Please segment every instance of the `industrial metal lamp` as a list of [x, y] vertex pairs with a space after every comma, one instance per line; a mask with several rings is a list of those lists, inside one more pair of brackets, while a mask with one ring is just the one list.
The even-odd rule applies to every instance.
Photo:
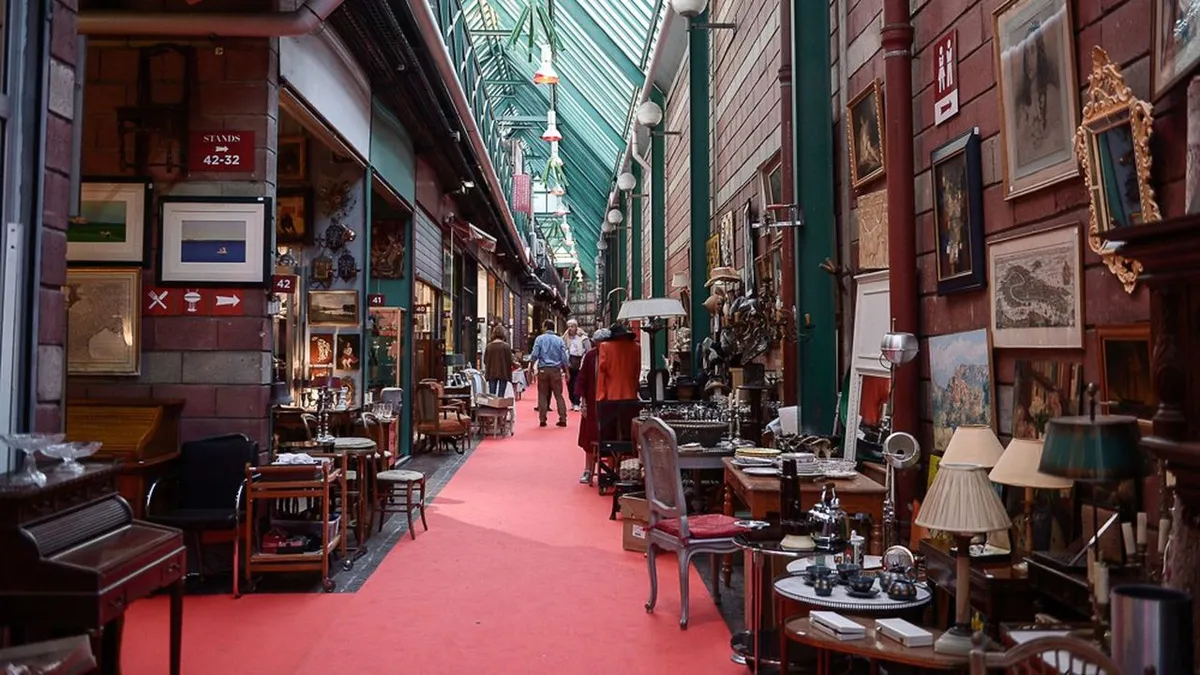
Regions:
[[536, 84], [542, 84], [551, 85], [558, 84], [560, 79], [553, 66], [553, 48], [549, 45], [543, 45], [541, 48], [541, 65], [535, 73], [533, 80]]
[[547, 114], [547, 127], [541, 137], [543, 141], [552, 142], [561, 141], [563, 138], [557, 127], [556, 120], [556, 111], [550, 109]]
[[[622, 303], [618, 316], [618, 321], [625, 321], [642, 318], [641, 330], [645, 332], [652, 345], [656, 334], [667, 328], [667, 320], [672, 317], [687, 317], [687, 312], [679, 299], [668, 297], [627, 300]], [[652, 367], [649, 379], [651, 402], [656, 405], [666, 399], [667, 371], [662, 369]]]

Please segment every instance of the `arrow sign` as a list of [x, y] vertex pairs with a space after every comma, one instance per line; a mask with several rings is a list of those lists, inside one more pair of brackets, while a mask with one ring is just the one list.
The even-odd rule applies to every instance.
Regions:
[[235, 307], [242, 301], [237, 295], [225, 296], [219, 294], [215, 296], [215, 303], [217, 307], [229, 305]]
[[244, 292], [240, 290], [219, 289], [211, 291], [211, 303], [208, 308], [209, 313], [214, 316], [241, 316], [244, 312]]

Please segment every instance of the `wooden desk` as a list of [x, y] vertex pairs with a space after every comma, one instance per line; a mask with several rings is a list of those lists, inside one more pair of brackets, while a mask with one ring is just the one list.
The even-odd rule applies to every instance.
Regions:
[[[989, 562], [972, 561], [970, 591], [970, 605], [986, 617], [988, 633], [994, 637], [998, 636], [998, 627], [1001, 622], [1027, 621], [1035, 614], [1034, 595], [1027, 573], [1013, 568], [1011, 560]], [[939, 621], [949, 616], [953, 607], [945, 600], [954, 597], [956, 589], [956, 556], [950, 555], [950, 544], [924, 539], [919, 544], [919, 553], [926, 557], [928, 579], [941, 591], [935, 605], [938, 609]]]
[[[785, 628], [781, 634], [781, 650], [785, 654], [789, 641], [808, 646], [817, 651], [817, 675], [826, 675], [832, 672], [831, 661], [832, 653], [864, 657], [870, 661], [870, 673], [877, 673], [879, 661], [901, 664], [924, 670], [965, 671], [968, 666], [968, 657], [935, 653], [932, 647], [907, 647], [897, 641], [875, 634], [874, 619], [854, 616], [846, 617], [866, 626], [866, 637], [858, 640], [841, 641], [819, 629], [811, 628], [809, 617], [796, 617], [785, 622]], [[932, 633], [935, 642], [944, 631], [934, 629], [927, 629]]]

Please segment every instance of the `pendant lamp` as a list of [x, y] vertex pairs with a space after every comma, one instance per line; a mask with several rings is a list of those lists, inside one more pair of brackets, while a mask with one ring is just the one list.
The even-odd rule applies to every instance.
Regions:
[[549, 161], [550, 165], [556, 167], [561, 168], [565, 165], [559, 153], [559, 145], [558, 141], [551, 141], [551, 153]]
[[533, 78], [534, 83], [539, 84], [551, 85], [558, 84], [560, 78], [553, 66], [553, 49], [548, 45], [541, 46], [541, 63]]
[[637, 180], [633, 173], [629, 172], [623, 172], [618, 176], [617, 181], [618, 189], [624, 192], [627, 192], [631, 190], [636, 186]]
[[546, 129], [541, 136], [542, 140], [549, 142], [556, 142], [562, 140], [562, 136], [556, 125], [556, 113], [553, 109], [547, 112], [547, 120], [548, 124]]
[[557, 183], [551, 188], [550, 192], [552, 195], [560, 197], [564, 195], [566, 191], [564, 187]]

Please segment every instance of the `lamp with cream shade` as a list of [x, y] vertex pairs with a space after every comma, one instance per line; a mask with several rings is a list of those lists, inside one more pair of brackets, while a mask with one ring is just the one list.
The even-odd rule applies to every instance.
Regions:
[[1042, 473], [1039, 469], [1042, 457], [1043, 441], [1013, 438], [989, 474], [990, 481], [1000, 484], [1024, 489], [1025, 540], [1026, 550], [1031, 553], [1033, 549], [1032, 530], [1033, 490], [1038, 489], [1064, 490], [1073, 486], [1071, 480]]
[[948, 463], [943, 459], [914, 524], [927, 529], [952, 533], [956, 540], [958, 553], [956, 563], [956, 623], [935, 642], [934, 651], [946, 654], [965, 655], [971, 650], [970, 605], [970, 540], [973, 535], [1007, 529], [1010, 525], [1008, 514], [992, 486], [984, 467], [974, 464]]
[[940, 462], [956, 464], [971, 464], [990, 469], [996, 466], [1004, 452], [1004, 448], [990, 425], [961, 425], [956, 428]]

